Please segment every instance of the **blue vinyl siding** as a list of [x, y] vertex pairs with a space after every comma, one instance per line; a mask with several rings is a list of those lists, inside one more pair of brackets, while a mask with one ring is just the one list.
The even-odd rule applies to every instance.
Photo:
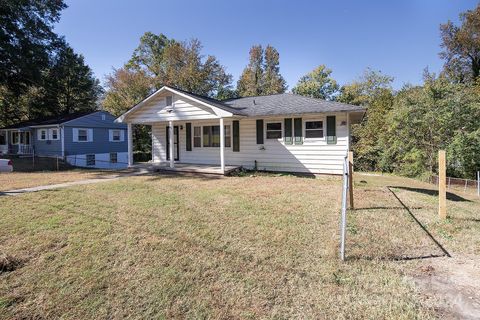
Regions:
[[[125, 130], [124, 137], [125, 135], [125, 140], [121, 142], [109, 142], [109, 128], [94, 128], [90, 127], [83, 125], [85, 126], [78, 126], [66, 127], [64, 128], [65, 140], [65, 151], [66, 155], [84, 154], [99, 153], [122, 152], [127, 152], [128, 148], [127, 143], [127, 137], [126, 126], [124, 130]], [[73, 142], [73, 128], [93, 128], [93, 141], [89, 142]]]
[[57, 140], [38, 140], [38, 131], [42, 129], [47, 129], [47, 137], [48, 135], [48, 130], [52, 127], [46, 127], [44, 128], [38, 128], [32, 129], [31, 133], [31, 137], [35, 150], [35, 154], [41, 156], [62, 156], [60, 129], [58, 129], [59, 139]]

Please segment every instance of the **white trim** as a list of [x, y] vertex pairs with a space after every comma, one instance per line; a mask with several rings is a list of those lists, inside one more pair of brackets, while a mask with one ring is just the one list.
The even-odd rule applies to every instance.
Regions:
[[[214, 113], [219, 117], [232, 117], [234, 114], [197, 99], [189, 95], [175, 90], [166, 86], [164, 86], [143, 100], [126, 112], [116, 119], [114, 122], [124, 122], [129, 114], [143, 106], [145, 103], [165, 90], [196, 102], [207, 107], [211, 108]], [[172, 104], [174, 104], [174, 99], [172, 96]]]
[[[109, 129], [109, 142], [113, 142], [116, 143], [120, 142], [124, 142], [125, 140], [124, 130], [122, 129]], [[115, 130], [119, 132], [119, 140], [114, 140], [113, 138]]]
[[[72, 132], [73, 134], [72, 138], [72, 142], [85, 143], [94, 141], [93, 133], [93, 129], [91, 128], [72, 128]], [[77, 138], [79, 138], [79, 130], [86, 130], [87, 132], [87, 140], [83, 141], [83, 140], [81, 141]]]
[[[54, 141], [56, 140], [60, 140], [60, 131], [58, 127], [56, 128], [49, 128], [48, 131], [48, 140], [52, 140]], [[57, 134], [57, 138], [55, 140], [53, 137], [53, 130], [56, 130]]]
[[130, 168], [133, 164], [133, 144], [132, 129], [132, 125], [131, 123], [127, 123], [127, 141], [128, 149], [127, 147], [128, 153], [128, 165]]
[[224, 132], [225, 134], [224, 119], [222, 118], [221, 117], [219, 121], [220, 131], [220, 162], [221, 172], [224, 173], [225, 171], [225, 157], [224, 153], [225, 145], [225, 141]]
[[[326, 139], [326, 118], [324, 117], [322, 118], [317, 118], [303, 119], [302, 117], [303, 133], [302, 131], [303, 137], [303, 142], [306, 143], [321, 141], [325, 141]], [[306, 135], [307, 130], [306, 127], [306, 122], [317, 122], [319, 121], [323, 122], [322, 123], [322, 132], [323, 136], [322, 137], [312, 138], [307, 138]]]
[[[49, 134], [48, 129], [37, 129], [37, 140], [40, 141], [44, 141], [49, 140]], [[42, 132], [45, 132], [45, 138], [42, 138]]]
[[[268, 121], [264, 120], [264, 143], [266, 143], [268, 141], [281, 141], [283, 144], [284, 132], [284, 119], [280, 119], [278, 120], [270, 120]], [[281, 125], [281, 129], [279, 130], [269, 130], [272, 131], [280, 131], [281, 133], [281, 137], [279, 138], [272, 138], [268, 139], [267, 136], [267, 124], [269, 124], [270, 123], [280, 123]]]
[[46, 128], [59, 127], [59, 124], [53, 124], [51, 125], [36, 125], [28, 126], [31, 128]]
[[61, 151], [62, 157], [65, 157], [65, 143], [64, 132], [64, 128], [65, 127], [61, 126], [60, 131], [61, 137], [60, 135], [61, 141]]

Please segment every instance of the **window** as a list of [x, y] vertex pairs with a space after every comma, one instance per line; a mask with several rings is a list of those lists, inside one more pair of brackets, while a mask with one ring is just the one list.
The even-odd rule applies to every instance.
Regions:
[[166, 99], [166, 106], [169, 107], [167, 106], [172, 106], [172, 96], [167, 96]]
[[105, 114], [103, 114], [102, 113], [101, 118], [103, 121], [107, 119], [106, 118]]
[[52, 128], [54, 129], [50, 129], [50, 140], [57, 140], [59, 139], [59, 135], [58, 130], [57, 128]]
[[117, 163], [117, 153], [110, 153], [110, 163]]
[[[220, 147], [220, 126], [203, 126], [203, 147]], [[231, 126], [229, 125], [224, 126], [225, 132], [224, 131], [225, 137], [225, 147], [231, 147]], [[195, 136], [196, 134], [195, 129], [201, 127], [194, 127], [194, 147], [196, 142]], [[198, 139], [198, 145], [200, 145], [200, 139]]]
[[47, 129], [39, 129], [38, 132], [38, 140], [47, 140]]
[[87, 154], [86, 157], [86, 165], [89, 166], [95, 166], [95, 154]]
[[224, 127], [225, 133], [224, 131], [225, 139], [225, 147], [231, 147], [231, 126], [229, 125], [225, 125]]
[[76, 140], [83, 142], [89, 141], [88, 140], [88, 130], [86, 129], [78, 129], [78, 139]]
[[19, 144], [19, 132], [17, 131], [12, 131], [11, 134], [11, 142], [14, 146], [15, 145]]
[[0, 145], [6, 145], [6, 133], [4, 132], [0, 132]]
[[266, 139], [281, 139], [282, 137], [282, 123], [280, 122], [273, 122], [271, 123], [267, 123], [266, 126]]
[[112, 130], [112, 141], [120, 141], [121, 139], [121, 135], [120, 130]]
[[305, 121], [305, 138], [322, 138], [324, 137], [323, 126], [323, 121]]
[[30, 132], [26, 131], [27, 132], [20, 132], [20, 144], [26, 145], [30, 145]]
[[194, 147], [201, 147], [201, 127], [199, 126], [195, 126], [194, 129], [194, 133], [193, 137], [194, 143]]
[[219, 147], [220, 145], [220, 126], [204, 126], [203, 129], [203, 146], [206, 147]]

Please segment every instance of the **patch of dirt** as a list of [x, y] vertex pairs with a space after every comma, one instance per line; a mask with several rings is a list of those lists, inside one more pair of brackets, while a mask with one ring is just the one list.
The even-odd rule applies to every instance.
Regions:
[[413, 276], [413, 280], [423, 297], [425, 303], [434, 307], [438, 314], [443, 319], [480, 319], [480, 256], [472, 255], [458, 255], [448, 258], [428, 259], [418, 268]]
[[4, 272], [9, 272], [13, 271], [22, 266], [23, 262], [23, 260], [13, 256], [0, 253], [0, 274]]

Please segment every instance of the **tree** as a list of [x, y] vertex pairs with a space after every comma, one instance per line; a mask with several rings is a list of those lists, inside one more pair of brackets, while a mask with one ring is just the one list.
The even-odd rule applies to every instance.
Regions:
[[140, 39], [140, 44], [135, 50], [131, 58], [125, 67], [132, 70], [142, 71], [147, 77], [151, 79], [151, 84], [153, 88], [159, 88], [163, 85], [168, 85], [194, 93], [214, 97], [220, 92], [228, 92], [231, 88], [232, 77], [213, 55], [204, 56], [201, 52], [202, 46], [199, 40], [193, 39], [187, 42], [179, 42], [173, 39], [168, 39], [165, 35], [161, 34], [156, 35], [150, 32], [146, 32]]
[[262, 94], [263, 80], [264, 77], [263, 72], [263, 49], [261, 45], [255, 45], [250, 49], [249, 56], [249, 63], [243, 71], [237, 84], [237, 90], [240, 96], [256, 96]]
[[249, 63], [243, 71], [237, 83], [237, 91], [240, 96], [253, 96], [275, 94], [285, 92], [287, 88], [286, 83], [279, 71], [279, 52], [269, 44], [264, 51], [261, 45], [255, 45], [250, 50]]
[[20, 101], [25, 93], [28, 97], [31, 93], [31, 87], [42, 87], [44, 69], [49, 66], [51, 55], [55, 48], [55, 43], [59, 37], [53, 32], [53, 25], [60, 20], [60, 13], [66, 6], [62, 0], [5, 0], [0, 3], [0, 86], [2, 87], [0, 99], [1, 114], [0, 125], [10, 124], [14, 121], [24, 119], [28, 116], [29, 111], [18, 107]]
[[320, 65], [308, 74], [301, 77], [297, 84], [292, 90], [293, 93], [314, 98], [329, 100], [334, 100], [335, 96], [339, 89], [337, 82], [329, 76], [333, 72], [324, 65]]
[[386, 115], [390, 112], [393, 107], [394, 95], [391, 85], [393, 78], [384, 75], [379, 72], [367, 69], [360, 79], [342, 87], [340, 94], [337, 98], [338, 101], [355, 105], [359, 105], [367, 107], [367, 112], [361, 124], [352, 126], [352, 148], [356, 158], [355, 165], [358, 169], [370, 171], [381, 170], [390, 170], [389, 163], [382, 162], [383, 151], [384, 147], [383, 143], [388, 126], [385, 120]]
[[56, 115], [90, 111], [97, 109], [97, 102], [103, 91], [89, 66], [86, 65], [83, 56], [75, 53], [73, 49], [65, 42], [61, 41], [52, 62], [52, 66], [45, 72], [45, 94], [44, 105], [37, 116], [49, 114]]
[[280, 73], [279, 62], [279, 53], [273, 46], [267, 45], [264, 53], [265, 57], [264, 74], [263, 86], [262, 90], [262, 94], [267, 95], [280, 93], [284, 93], [287, 89], [286, 82]]
[[450, 21], [440, 26], [442, 42], [441, 46], [444, 50], [440, 53], [440, 57], [445, 60], [444, 71], [447, 76], [454, 81], [463, 82], [476, 80], [480, 74], [480, 4], [474, 9], [460, 14], [461, 26], [456, 26]]

